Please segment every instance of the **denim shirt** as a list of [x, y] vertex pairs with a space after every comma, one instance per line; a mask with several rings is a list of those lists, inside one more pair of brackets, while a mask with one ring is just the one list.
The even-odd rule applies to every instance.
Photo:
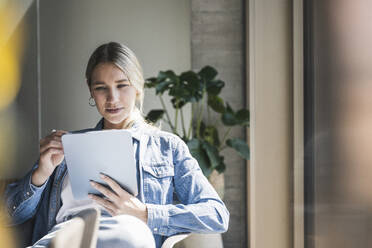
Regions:
[[[153, 232], [157, 248], [161, 246], [166, 237], [179, 233], [193, 232], [198, 233], [214, 233], [227, 231], [229, 219], [229, 212], [214, 189], [203, 174], [196, 160], [192, 157], [186, 144], [176, 135], [159, 130], [147, 124], [140, 124], [136, 123], [132, 132], [132, 137], [137, 140], [139, 149], [136, 153], [136, 159], [139, 166], [140, 189], [139, 190], [140, 200], [146, 204], [148, 213], [148, 226]], [[37, 162], [28, 174], [22, 179], [15, 183], [9, 184], [5, 194], [8, 211], [14, 224], [20, 224], [33, 217], [35, 218], [32, 240], [32, 244], [48, 233], [56, 223], [56, 216], [61, 206], [61, 195], [62, 183], [67, 171], [65, 160], [63, 161], [44, 184], [39, 187], [32, 185], [31, 180], [32, 172], [38, 167]], [[103, 118], [95, 128], [76, 131], [78, 133], [103, 129]], [[180, 203], [174, 204], [174, 194]]]

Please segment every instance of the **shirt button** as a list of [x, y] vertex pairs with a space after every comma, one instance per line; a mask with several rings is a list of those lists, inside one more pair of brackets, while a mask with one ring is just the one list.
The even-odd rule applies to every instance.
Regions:
[[13, 210], [17, 209], [16, 208], [16, 206], [13, 206]]
[[158, 229], [159, 228], [156, 228], [152, 229], [156, 232]]
[[29, 196], [31, 194], [28, 192], [25, 193]]

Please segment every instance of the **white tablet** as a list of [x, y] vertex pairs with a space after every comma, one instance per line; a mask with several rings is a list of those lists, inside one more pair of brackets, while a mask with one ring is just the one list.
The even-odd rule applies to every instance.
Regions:
[[88, 193], [101, 194], [90, 185], [89, 180], [93, 180], [106, 185], [99, 176], [101, 172], [109, 176], [113, 179], [124, 189], [128, 192], [136, 196], [138, 193], [137, 172], [132, 137], [130, 132], [126, 130], [104, 130], [100, 131], [93, 131], [84, 133], [66, 134], [62, 136], [62, 142], [73, 195], [76, 200], [88, 199]]

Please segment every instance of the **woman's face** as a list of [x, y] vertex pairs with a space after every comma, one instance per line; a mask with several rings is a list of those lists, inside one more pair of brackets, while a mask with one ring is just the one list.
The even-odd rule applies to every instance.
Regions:
[[94, 99], [98, 110], [105, 120], [105, 128], [110, 129], [118, 129], [123, 128], [125, 122], [132, 112], [133, 108], [134, 108], [137, 91], [131, 84], [122, 70], [112, 63], [100, 63], [94, 68], [91, 78], [91, 85], [90, 87], [91, 95]]

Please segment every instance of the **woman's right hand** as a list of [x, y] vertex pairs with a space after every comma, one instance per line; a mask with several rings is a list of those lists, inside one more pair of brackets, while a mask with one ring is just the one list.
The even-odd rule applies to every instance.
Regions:
[[40, 186], [45, 183], [56, 167], [58, 165], [62, 162], [64, 158], [64, 154], [61, 139], [62, 135], [66, 134], [68, 131], [59, 130], [53, 132], [44, 138], [40, 140], [40, 155], [38, 167], [33, 173], [31, 178], [32, 184], [36, 186]]

